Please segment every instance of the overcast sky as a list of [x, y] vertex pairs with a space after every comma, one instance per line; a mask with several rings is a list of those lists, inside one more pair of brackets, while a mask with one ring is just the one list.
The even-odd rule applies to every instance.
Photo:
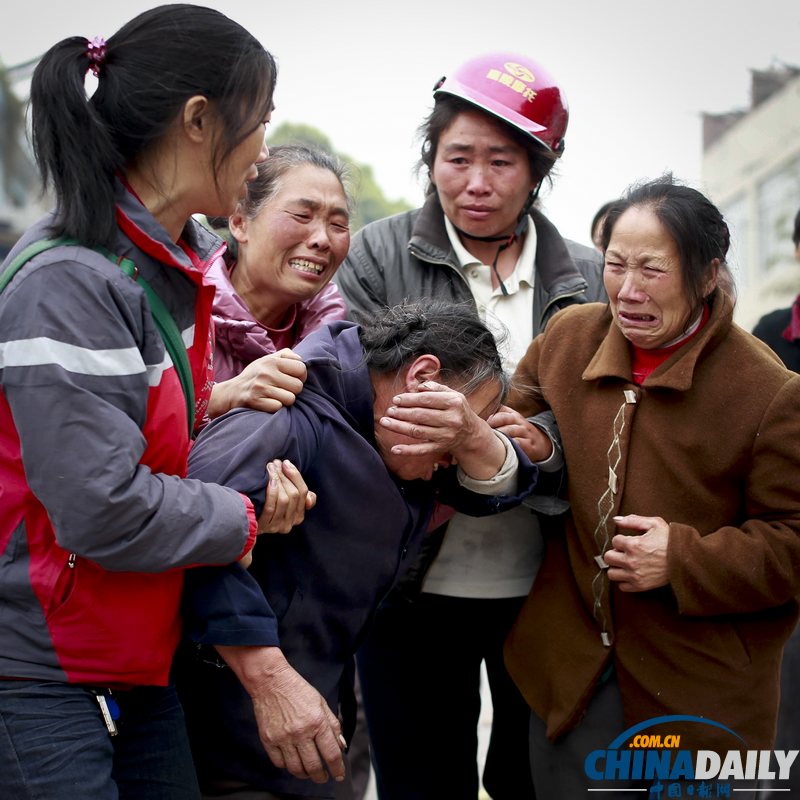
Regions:
[[[273, 125], [286, 121], [311, 124], [327, 134], [336, 148], [371, 166], [386, 195], [419, 204], [423, 188], [411, 173], [419, 151], [414, 132], [431, 107], [431, 89], [438, 78], [451, 73], [462, 61], [484, 52], [505, 51], [527, 55], [543, 63], [564, 87], [571, 111], [565, 153], [558, 166], [553, 191], [543, 193], [545, 210], [564, 235], [589, 244], [588, 226], [597, 207], [635, 181], [669, 170], [701, 190], [701, 112], [724, 112], [750, 105], [750, 70], [781, 63], [800, 65], [800, 0], [527, 0], [515, 3], [481, 0], [318, 0], [266, 2], [255, 0], [219, 0], [207, 3], [242, 23], [276, 56], [280, 68]], [[16, 0], [6, 8], [0, 34], [0, 59], [7, 67], [34, 58], [59, 39], [72, 35], [109, 36], [126, 20], [158, 2], [78, 0]]]

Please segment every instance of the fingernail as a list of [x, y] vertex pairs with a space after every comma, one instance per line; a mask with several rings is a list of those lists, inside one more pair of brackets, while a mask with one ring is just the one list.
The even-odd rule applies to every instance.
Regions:
[[340, 734], [338, 738], [339, 742], [343, 748], [347, 749], [347, 743], [343, 735]]

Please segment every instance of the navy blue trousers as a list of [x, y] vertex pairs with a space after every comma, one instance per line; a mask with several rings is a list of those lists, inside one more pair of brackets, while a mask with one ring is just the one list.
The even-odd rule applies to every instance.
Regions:
[[528, 741], [530, 711], [504, 668], [502, 653], [504, 641], [524, 598], [489, 600], [422, 594], [413, 601], [401, 600], [382, 608], [368, 637], [357, 656], [379, 800], [477, 800], [479, 789], [477, 730], [480, 712], [480, 663], [486, 663], [493, 705], [493, 723], [482, 783], [493, 800], [531, 800], [534, 796], [530, 771]]

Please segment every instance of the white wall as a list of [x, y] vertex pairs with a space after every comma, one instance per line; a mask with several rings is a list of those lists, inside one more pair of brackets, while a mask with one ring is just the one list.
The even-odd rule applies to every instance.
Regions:
[[732, 233], [732, 245], [728, 258], [739, 290], [736, 320], [749, 330], [762, 314], [777, 307], [788, 306], [800, 291], [800, 265], [795, 260], [791, 236], [794, 217], [800, 207], [800, 75], [740, 120], [703, 154], [702, 177], [705, 190], [726, 216]]

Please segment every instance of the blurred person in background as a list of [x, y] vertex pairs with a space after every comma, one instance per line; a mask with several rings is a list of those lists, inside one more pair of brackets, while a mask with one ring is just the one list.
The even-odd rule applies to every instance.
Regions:
[[[781, 675], [780, 700], [777, 728], [776, 747], [788, 750], [800, 748], [800, 628], [795, 628], [784, 649]], [[768, 345], [781, 359], [786, 367], [800, 373], [800, 294], [791, 306], [773, 311], [761, 317], [753, 330], [753, 334]], [[800, 209], [795, 216], [792, 239], [795, 250], [795, 259], [800, 263]], [[800, 797], [800, 769], [794, 769], [789, 784], [779, 784], [790, 788], [790, 793]], [[778, 797], [777, 793], [765, 793], [762, 797]]]
[[590, 236], [592, 243], [597, 250], [602, 253], [602, 227], [606, 216], [608, 212], [617, 200], [612, 200], [606, 202], [598, 208], [592, 220], [590, 228]]
[[[800, 295], [797, 296], [791, 306], [775, 310], [766, 314], [759, 319], [753, 330], [753, 334], [770, 346], [788, 368], [796, 372], [800, 372]], [[800, 263], [800, 210], [795, 214], [792, 240], [795, 251], [795, 259]]]
[[[564, 148], [569, 109], [562, 87], [541, 64], [526, 56], [498, 52], [473, 58], [435, 85], [433, 110], [421, 127], [422, 163], [430, 182], [423, 208], [371, 223], [356, 234], [336, 281], [353, 317], [408, 299], [433, 296], [471, 304], [493, 330], [507, 333], [503, 365], [510, 375], [534, 336], [560, 307], [604, 298], [599, 254], [562, 238], [551, 222], [534, 206], [538, 192]], [[486, 665], [493, 707], [492, 730], [482, 782], [493, 800], [520, 800], [533, 796], [528, 759], [528, 709], [502, 664], [502, 645], [535, 576], [543, 552], [538, 518], [527, 504], [494, 518], [476, 519], [442, 508], [413, 574], [385, 602], [358, 656], [380, 800], [476, 798], [479, 792], [478, 753], [481, 665]], [[490, 421], [514, 439], [542, 470], [558, 470], [558, 451], [549, 434], [551, 418], [534, 423], [505, 406]], [[559, 503], [536, 498], [532, 505], [547, 513], [563, 510]]]

